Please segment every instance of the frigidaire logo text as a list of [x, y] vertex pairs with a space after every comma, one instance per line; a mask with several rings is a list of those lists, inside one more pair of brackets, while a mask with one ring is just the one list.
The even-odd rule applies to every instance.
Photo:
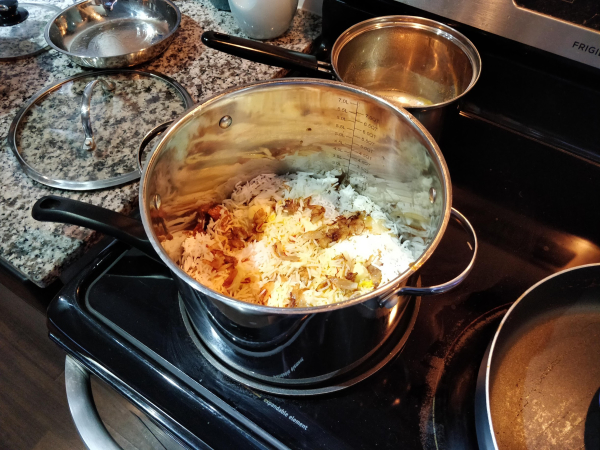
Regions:
[[574, 41], [572, 48], [575, 48], [581, 51], [596, 55], [597, 57], [600, 53], [600, 46], [593, 46], [578, 42], [579, 41]]

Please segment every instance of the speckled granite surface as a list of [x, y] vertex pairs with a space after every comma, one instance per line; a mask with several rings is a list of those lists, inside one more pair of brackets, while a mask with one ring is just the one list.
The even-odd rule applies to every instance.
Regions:
[[[135, 171], [138, 175], [137, 153], [140, 142], [146, 133], [161, 123], [175, 119], [192, 105], [191, 101], [186, 102], [171, 81], [143, 71], [131, 70], [101, 74], [85, 72], [82, 77], [62, 84], [60, 88], [42, 97], [39, 102], [31, 106], [21, 120], [16, 130], [16, 144], [24, 161], [35, 171], [55, 180], [83, 183], [99, 180], [113, 181], [112, 187], [126, 180], [115, 178]], [[95, 84], [90, 101], [90, 122], [94, 131], [95, 147], [91, 151], [83, 145], [86, 138], [81, 122], [81, 103], [84, 90], [89, 83], [96, 80], [113, 83], [112, 89], [101, 84]]]
[[[22, 104], [43, 87], [85, 71], [66, 57], [54, 51], [49, 51], [30, 59], [10, 62], [0, 62], [0, 258], [40, 286], [47, 286], [60, 275], [62, 269], [70, 264], [98, 239], [97, 233], [79, 227], [34, 221], [30, 214], [31, 206], [42, 196], [52, 194], [65, 196], [126, 213], [137, 204], [138, 182], [115, 188], [90, 192], [73, 192], [49, 188], [30, 179], [23, 171], [6, 143], [6, 138], [11, 122]], [[281, 76], [284, 72], [277, 68], [254, 63], [224, 54], [203, 46], [199, 38], [204, 30], [213, 30], [236, 35], [241, 35], [230, 13], [217, 11], [208, 0], [180, 0], [175, 2], [181, 11], [182, 21], [177, 36], [167, 51], [152, 62], [135, 68], [141, 70], [153, 70], [171, 77], [183, 85], [196, 102], [229, 87], [254, 81]], [[306, 51], [320, 31], [320, 18], [304, 11], [298, 11], [288, 32], [272, 42], [299, 51]], [[51, 1], [63, 8], [70, 2]], [[47, 170], [60, 170], [49, 165]]]

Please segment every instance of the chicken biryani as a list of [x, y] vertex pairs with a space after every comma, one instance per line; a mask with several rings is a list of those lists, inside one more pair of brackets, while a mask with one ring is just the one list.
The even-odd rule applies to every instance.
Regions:
[[236, 186], [230, 197], [219, 204], [200, 205], [195, 216], [197, 221], [194, 230], [178, 231], [161, 242], [167, 253], [180, 255], [176, 262], [190, 276], [210, 289], [242, 301], [268, 306], [297, 308], [332, 304], [365, 294], [394, 279], [409, 268], [425, 249], [420, 237], [403, 238], [397, 226], [383, 210], [366, 196], [360, 194], [350, 185], [342, 185], [339, 175], [332, 172], [317, 174], [299, 172], [285, 175], [264, 174]]

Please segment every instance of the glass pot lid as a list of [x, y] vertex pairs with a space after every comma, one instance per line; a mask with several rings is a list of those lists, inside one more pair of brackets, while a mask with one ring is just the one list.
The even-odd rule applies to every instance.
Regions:
[[0, 61], [25, 58], [40, 53], [49, 47], [44, 36], [45, 26], [61, 9], [53, 5], [37, 3], [19, 3], [15, 0], [0, 0]]
[[36, 93], [17, 114], [10, 127], [7, 141], [25, 172], [38, 182], [57, 188], [73, 190], [91, 190], [119, 185], [139, 178], [138, 151], [146, 133], [162, 123], [174, 119], [194, 104], [191, 98], [182, 85], [167, 77], [156, 73], [133, 70], [107, 70], [80, 74], [59, 82]]

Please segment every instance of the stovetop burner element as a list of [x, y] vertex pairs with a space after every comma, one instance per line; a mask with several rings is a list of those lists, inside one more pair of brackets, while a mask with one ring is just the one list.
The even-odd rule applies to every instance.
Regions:
[[442, 363], [443, 369], [433, 391], [431, 419], [429, 424], [436, 448], [477, 448], [477, 437], [475, 427], [475, 414], [473, 406], [475, 401], [475, 391], [472, 386], [476, 385], [481, 360], [485, 353], [486, 349], [509, 305], [504, 305], [493, 309], [480, 317], [466, 327], [450, 347]]
[[221, 372], [244, 385], [257, 390], [277, 395], [292, 396], [309, 396], [336, 392], [351, 386], [367, 378], [382, 368], [400, 352], [414, 327], [421, 301], [420, 296], [409, 299], [402, 313], [402, 319], [388, 340], [368, 359], [353, 369], [340, 375], [315, 384], [284, 384], [276, 385], [247, 375], [228, 366], [226, 362], [219, 359], [216, 355], [212, 354], [209, 348], [203, 344], [194, 327], [186, 311], [183, 303], [180, 298], [179, 305], [185, 326], [191, 338], [206, 360]]

